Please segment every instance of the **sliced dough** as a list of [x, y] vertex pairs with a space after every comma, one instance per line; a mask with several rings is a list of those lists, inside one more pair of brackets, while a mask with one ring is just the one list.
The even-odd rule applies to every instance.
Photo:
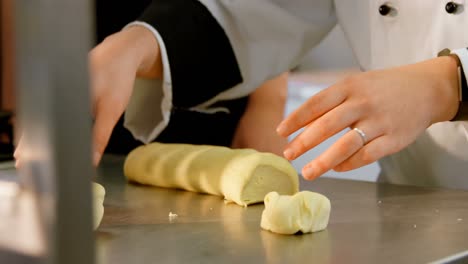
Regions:
[[263, 153], [250, 149], [231, 149], [226, 147], [202, 145], [152, 143], [135, 149], [127, 156], [124, 166], [124, 173], [128, 180], [144, 184], [162, 187], [173, 188], [222, 196], [227, 200], [245, 206], [263, 201], [264, 196], [269, 192], [276, 191], [281, 194], [292, 194], [298, 191], [298, 178], [297, 173], [290, 163], [285, 159], [270, 153]]
[[94, 229], [97, 229], [103, 217], [104, 211], [104, 205], [103, 205], [105, 194], [105, 190], [103, 186], [97, 183], [93, 182], [92, 186], [93, 200], [93, 223]]
[[292, 195], [280, 195], [276, 192], [268, 193], [264, 198], [265, 208], [262, 214], [261, 222], [261, 226], [263, 229], [282, 234], [294, 234], [300, 231], [304, 233], [314, 232], [322, 230], [326, 228], [328, 224], [331, 207], [329, 199], [321, 194], [307, 191], [303, 191]]

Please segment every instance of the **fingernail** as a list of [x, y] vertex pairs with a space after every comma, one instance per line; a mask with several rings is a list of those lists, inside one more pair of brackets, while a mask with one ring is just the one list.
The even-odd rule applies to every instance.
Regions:
[[314, 169], [311, 167], [304, 167], [302, 171], [302, 174], [304, 178], [309, 180], [315, 178], [313, 177], [314, 175]]
[[97, 166], [100, 160], [101, 156], [100, 152], [96, 151], [95, 153], [94, 151], [93, 158], [93, 163], [96, 167]]
[[293, 160], [295, 157], [294, 151], [291, 149], [286, 149], [283, 153], [284, 157], [289, 160]]
[[284, 124], [282, 122], [277, 128], [276, 130], [277, 134], [282, 135], [284, 135], [286, 132], [286, 128]]

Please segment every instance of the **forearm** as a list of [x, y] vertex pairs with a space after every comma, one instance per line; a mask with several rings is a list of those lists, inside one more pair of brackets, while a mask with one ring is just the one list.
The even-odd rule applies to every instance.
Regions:
[[235, 148], [253, 148], [259, 151], [272, 152], [280, 156], [287, 142], [285, 138], [278, 136], [276, 132], [276, 126], [283, 120], [286, 105], [287, 95], [288, 74], [285, 73], [275, 78], [266, 82], [250, 95], [246, 111], [240, 121], [236, 131], [232, 146]]

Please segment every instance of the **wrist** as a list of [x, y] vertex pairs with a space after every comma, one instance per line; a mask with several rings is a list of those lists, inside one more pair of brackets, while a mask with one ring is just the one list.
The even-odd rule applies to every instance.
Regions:
[[459, 105], [459, 87], [460, 83], [458, 69], [459, 62], [457, 56], [442, 56], [434, 59], [434, 74], [440, 79], [436, 84], [436, 92], [434, 95], [434, 106], [440, 106], [440, 111], [436, 113], [432, 120], [433, 123], [452, 120], [457, 113]]
[[141, 26], [129, 26], [117, 34], [122, 34], [123, 41], [132, 55], [132, 62], [136, 70], [136, 74], [138, 77], [149, 78], [158, 78], [162, 76], [162, 63], [160, 53], [159, 43], [151, 31]]

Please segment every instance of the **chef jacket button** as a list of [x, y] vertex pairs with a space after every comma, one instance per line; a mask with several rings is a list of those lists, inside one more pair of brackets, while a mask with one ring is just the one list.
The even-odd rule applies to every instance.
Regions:
[[380, 6], [379, 9], [379, 13], [383, 16], [385, 16], [389, 14], [392, 8], [389, 6], [385, 4], [384, 4]]
[[456, 13], [458, 8], [458, 4], [453, 2], [448, 2], [445, 7], [445, 9], [447, 13], [452, 14]]

